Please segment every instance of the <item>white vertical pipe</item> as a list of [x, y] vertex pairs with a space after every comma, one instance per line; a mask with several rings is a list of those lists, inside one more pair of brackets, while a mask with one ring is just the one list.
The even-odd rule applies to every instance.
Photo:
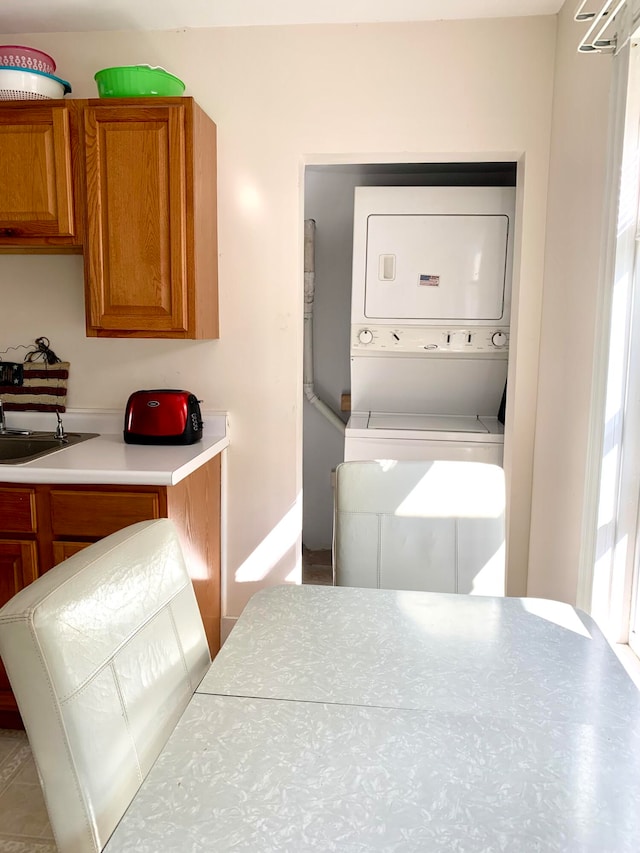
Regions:
[[331, 408], [318, 397], [314, 389], [313, 342], [313, 312], [315, 289], [315, 222], [312, 218], [304, 221], [304, 344], [303, 367], [303, 384], [305, 397], [325, 418], [344, 435], [345, 425], [341, 418], [336, 415]]

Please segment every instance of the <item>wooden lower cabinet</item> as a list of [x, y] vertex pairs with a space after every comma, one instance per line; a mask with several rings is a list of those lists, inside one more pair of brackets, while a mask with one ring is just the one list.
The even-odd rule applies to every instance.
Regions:
[[92, 543], [86, 542], [53, 542], [54, 565], [57, 564], [65, 560], [87, 547]]
[[[35, 541], [4, 539], [0, 542], [0, 607], [24, 587], [37, 578], [37, 550]], [[14, 727], [15, 723], [19, 718], [15, 701], [9, 683], [4, 666], [0, 660], [0, 726]]]
[[[21, 589], [46, 571], [99, 539], [136, 522], [158, 518], [170, 518], [176, 525], [202, 617], [212, 656], [219, 650], [220, 626], [220, 456], [216, 456], [175, 486], [51, 485], [0, 485], [0, 606]], [[20, 727], [21, 721], [3, 668], [0, 663], [0, 727]]]

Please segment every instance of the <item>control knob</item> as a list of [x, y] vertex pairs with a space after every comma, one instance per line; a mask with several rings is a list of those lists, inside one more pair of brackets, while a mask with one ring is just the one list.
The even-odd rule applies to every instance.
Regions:
[[373, 333], [368, 329], [363, 329], [358, 332], [358, 339], [360, 343], [365, 344], [370, 344], [373, 340]]
[[491, 338], [491, 342], [495, 347], [500, 348], [504, 347], [507, 343], [507, 335], [501, 331], [497, 331], [492, 334]]

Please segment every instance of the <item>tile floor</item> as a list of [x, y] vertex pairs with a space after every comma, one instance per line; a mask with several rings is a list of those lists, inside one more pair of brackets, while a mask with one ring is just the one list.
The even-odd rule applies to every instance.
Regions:
[[310, 550], [303, 546], [302, 561], [302, 581], [304, 584], [333, 585], [332, 557], [331, 550]]
[[[24, 732], [0, 729], [0, 853], [56, 853], [57, 848], [54, 842], [30, 749]], [[331, 550], [311, 551], [305, 548], [303, 552], [303, 583], [332, 585]]]
[[0, 729], [0, 853], [57, 853], [47, 815], [31, 752], [24, 732]]

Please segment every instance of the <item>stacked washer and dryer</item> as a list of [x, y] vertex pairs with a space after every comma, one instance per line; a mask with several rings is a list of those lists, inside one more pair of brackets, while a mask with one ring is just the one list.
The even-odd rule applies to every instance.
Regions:
[[[515, 197], [515, 187], [386, 187], [355, 188], [351, 335], [351, 415], [345, 431], [345, 461], [373, 459], [503, 463], [504, 405], [508, 363]], [[504, 590], [504, 569], [495, 591]]]
[[345, 459], [465, 459], [503, 464], [504, 428], [498, 417], [507, 379], [515, 198], [515, 187], [360, 187], [355, 190], [351, 334], [351, 414], [345, 434]]

